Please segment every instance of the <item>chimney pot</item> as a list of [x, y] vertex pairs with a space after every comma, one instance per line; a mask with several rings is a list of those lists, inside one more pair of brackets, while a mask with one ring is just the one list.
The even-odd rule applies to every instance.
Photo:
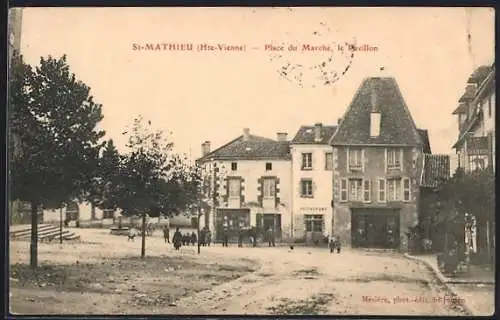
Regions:
[[287, 140], [287, 133], [285, 132], [278, 132], [277, 135], [277, 141], [282, 142], [286, 142]]
[[202, 156], [204, 156], [208, 154], [209, 152], [210, 154], [210, 141], [204, 141], [206, 142], [202, 143]]
[[248, 128], [244, 128], [243, 131], [243, 139], [244, 141], [248, 141], [249, 139], [250, 133], [250, 129]]
[[318, 142], [322, 140], [322, 123], [316, 123], [314, 127], [315, 127], [314, 134], [315, 132], [315, 141]]

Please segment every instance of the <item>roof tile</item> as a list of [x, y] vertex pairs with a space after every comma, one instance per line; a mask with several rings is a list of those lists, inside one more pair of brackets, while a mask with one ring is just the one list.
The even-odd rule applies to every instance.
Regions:
[[[405, 103], [396, 81], [391, 77], [385, 78], [368, 78], [364, 80], [355, 95], [343, 119], [331, 141], [332, 145], [359, 144], [412, 145], [420, 145], [421, 141], [410, 113]], [[381, 113], [381, 124], [380, 135], [377, 137], [370, 137], [370, 114], [373, 102]]]
[[436, 187], [445, 180], [449, 179], [450, 175], [450, 160], [448, 155], [442, 155], [424, 154], [424, 172], [422, 176], [421, 187]]
[[329, 144], [329, 141], [335, 132], [337, 126], [322, 126], [322, 141], [315, 141], [315, 137], [314, 126], [301, 126], [294, 138], [292, 139], [291, 144]]

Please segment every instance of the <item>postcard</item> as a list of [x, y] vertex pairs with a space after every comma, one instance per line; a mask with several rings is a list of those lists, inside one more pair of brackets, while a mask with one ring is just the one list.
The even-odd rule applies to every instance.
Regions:
[[233, 7], [36, 8], [26, 7], [9, 9], [8, 175], [9, 207], [9, 311], [17, 315], [283, 315], [479, 316], [493, 314], [495, 285], [495, 49], [493, 8]]

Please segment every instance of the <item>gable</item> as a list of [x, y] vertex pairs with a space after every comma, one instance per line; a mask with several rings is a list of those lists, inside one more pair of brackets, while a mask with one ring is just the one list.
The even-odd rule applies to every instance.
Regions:
[[[330, 142], [333, 145], [390, 145], [421, 146], [421, 141], [414, 122], [402, 96], [398, 86], [394, 78], [371, 78], [365, 79], [357, 91], [342, 120]], [[381, 114], [380, 127], [380, 134], [376, 137], [370, 137], [370, 115], [375, 94], [376, 100], [376, 107]]]

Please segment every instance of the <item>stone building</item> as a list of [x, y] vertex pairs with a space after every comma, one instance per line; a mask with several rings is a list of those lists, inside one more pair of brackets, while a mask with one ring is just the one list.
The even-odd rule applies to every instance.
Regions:
[[333, 149], [333, 232], [348, 246], [361, 247], [399, 248], [407, 246], [406, 237], [407, 231], [418, 223], [419, 186], [421, 179], [424, 152], [430, 154], [427, 131], [417, 129], [395, 79], [391, 77], [375, 77], [364, 79], [330, 141]]

